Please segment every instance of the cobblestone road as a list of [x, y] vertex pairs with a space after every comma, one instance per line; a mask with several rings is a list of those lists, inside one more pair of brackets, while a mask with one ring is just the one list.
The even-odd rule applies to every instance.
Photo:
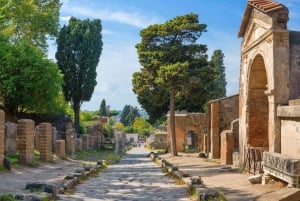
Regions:
[[100, 173], [98, 177], [93, 178], [86, 181], [82, 184], [76, 186], [74, 190], [74, 194], [68, 198], [63, 200], [90, 201], [96, 201], [100, 200], [111, 201], [182, 201], [187, 201], [191, 200], [186, 195], [186, 186], [176, 185], [173, 180], [164, 175], [159, 167], [146, 156], [149, 152], [149, 151], [143, 148], [134, 148], [125, 155], [121, 162], [112, 166]]

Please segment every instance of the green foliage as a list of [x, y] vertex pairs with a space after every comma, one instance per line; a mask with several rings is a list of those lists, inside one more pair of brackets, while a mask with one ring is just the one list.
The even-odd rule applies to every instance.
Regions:
[[109, 113], [109, 117], [116, 116], [120, 113], [116, 110], [110, 110]]
[[75, 127], [78, 134], [79, 130], [79, 113], [82, 102], [89, 101], [93, 93], [95, 85], [97, 84], [96, 79], [97, 74], [96, 70], [102, 50], [102, 36], [101, 32], [102, 30], [101, 21], [97, 19], [91, 21], [88, 19], [82, 20], [72, 17], [69, 22], [69, 24], [62, 27], [57, 40], [57, 51], [55, 56], [59, 67], [64, 75], [63, 93], [64, 93], [65, 100], [71, 103], [75, 118]]
[[9, 194], [5, 194], [0, 196], [0, 201], [16, 201], [16, 199], [14, 199], [13, 195]]
[[225, 68], [223, 60], [224, 60], [224, 55], [221, 50], [215, 50], [212, 55], [211, 60], [209, 63], [210, 67], [214, 70], [214, 78], [212, 84], [211, 82], [210, 91], [210, 98], [213, 99], [221, 98], [226, 96], [226, 83], [227, 85], [225, 78]]
[[134, 122], [133, 124], [133, 128], [134, 132], [135, 132], [141, 135], [142, 136], [149, 136], [151, 131], [155, 130], [154, 129], [150, 123], [145, 119], [141, 117], [136, 117]]
[[59, 24], [59, 12], [61, 4], [59, 0], [36, 0], [32, 1], [16, 0], [0, 0], [0, 34], [9, 37], [11, 42], [15, 43], [22, 39], [22, 38], [26, 38], [31, 41], [31, 43], [45, 50], [47, 46], [46, 41], [49, 37], [57, 36], [58, 32]]
[[120, 121], [124, 126], [131, 126], [133, 123], [135, 118], [140, 116], [139, 111], [137, 107], [134, 107], [129, 105], [125, 105], [122, 111]]
[[132, 126], [127, 126], [124, 128], [124, 132], [127, 133], [133, 133], [134, 131]]
[[151, 123], [155, 123], [155, 121], [165, 115], [170, 108], [169, 105], [171, 91], [174, 91], [175, 105], [177, 109], [183, 109], [195, 112], [202, 112], [204, 104], [206, 103], [208, 98], [205, 94], [208, 93], [208, 84], [213, 80], [213, 70], [208, 66], [207, 55], [206, 53], [207, 49], [206, 45], [198, 44], [197, 41], [202, 33], [206, 31], [206, 24], [199, 24], [198, 15], [194, 14], [186, 14], [188, 15], [179, 16], [162, 24], [156, 24], [143, 29], [140, 33], [142, 41], [136, 45], [139, 57], [139, 61], [142, 66], [141, 71], [133, 74], [132, 84], [134, 93], [136, 93], [139, 102], [149, 115], [149, 119]]
[[3, 102], [6, 110], [15, 115], [21, 112], [30, 112], [32, 111], [43, 114], [48, 113], [56, 113], [63, 110], [64, 106], [64, 102], [60, 98], [60, 94], [62, 82], [62, 76], [55, 63], [47, 59], [45, 54], [41, 50], [34, 46], [27, 40], [21, 40], [17, 43], [13, 45], [6, 39], [2, 37], [0, 40], [0, 87], [0, 95], [3, 99]]
[[114, 134], [114, 130], [112, 125], [108, 124], [105, 124], [103, 127], [103, 135], [107, 138], [113, 138]]
[[106, 103], [105, 99], [103, 99], [100, 106], [99, 112], [99, 116], [101, 117], [105, 116], [104, 117], [108, 116], [107, 110]]

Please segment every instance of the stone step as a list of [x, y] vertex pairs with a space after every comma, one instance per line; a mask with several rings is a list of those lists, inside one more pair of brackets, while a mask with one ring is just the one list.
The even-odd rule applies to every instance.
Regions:
[[296, 188], [284, 188], [277, 191], [271, 193], [265, 194], [258, 198], [256, 201], [271, 201], [269, 200], [276, 201], [300, 201], [300, 189]]

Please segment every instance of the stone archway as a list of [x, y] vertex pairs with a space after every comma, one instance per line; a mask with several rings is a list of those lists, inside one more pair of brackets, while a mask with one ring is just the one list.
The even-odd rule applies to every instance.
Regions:
[[248, 142], [248, 146], [253, 147], [262, 147], [268, 150], [269, 144], [268, 130], [269, 110], [269, 106], [268, 97], [265, 92], [266, 92], [268, 84], [265, 64], [264, 59], [259, 53], [254, 59], [250, 68], [249, 76], [248, 81], [248, 86], [247, 109], [247, 123], [248, 127], [247, 130]]

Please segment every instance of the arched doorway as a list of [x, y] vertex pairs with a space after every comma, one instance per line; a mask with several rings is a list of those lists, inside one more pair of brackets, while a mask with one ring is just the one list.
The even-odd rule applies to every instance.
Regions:
[[247, 121], [248, 129], [247, 127], [248, 147], [259, 147], [263, 148], [268, 149], [269, 145], [268, 128], [269, 113], [269, 109], [268, 96], [264, 93], [267, 89], [267, 84], [268, 84], [265, 64], [263, 56], [259, 54], [254, 58], [250, 71], [248, 81], [248, 88], [247, 111]]

